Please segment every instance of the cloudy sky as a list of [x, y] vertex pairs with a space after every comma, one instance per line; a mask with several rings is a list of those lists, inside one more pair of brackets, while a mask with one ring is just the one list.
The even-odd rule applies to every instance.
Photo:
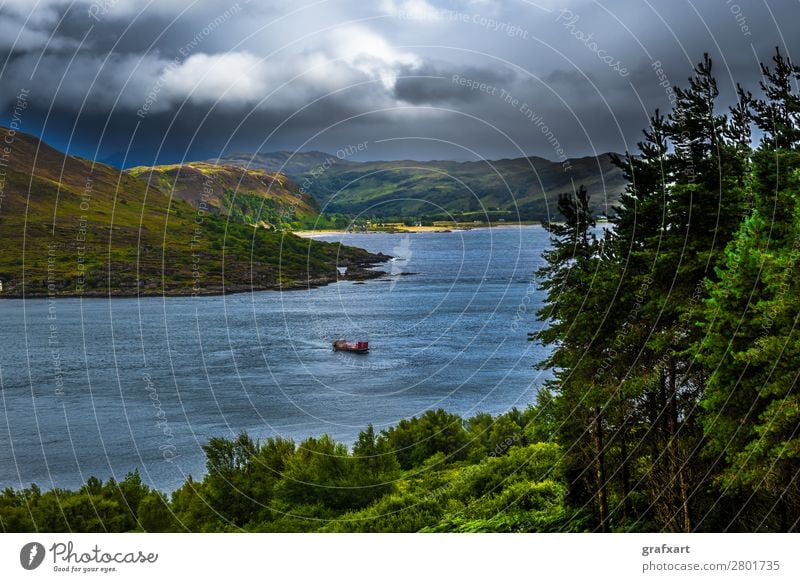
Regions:
[[773, 2], [741, 0], [596, 1], [512, 0], [205, 0], [192, 3], [182, 0], [0, 0], [0, 124], [9, 124], [17, 95], [26, 90], [28, 107], [17, 117], [22, 128], [71, 153], [126, 166], [202, 159], [235, 152], [290, 150], [340, 150], [365, 142], [353, 159], [493, 159], [533, 154], [556, 160], [561, 150], [570, 157], [633, 149], [654, 107], [669, 108], [670, 84], [683, 84], [704, 52], [712, 54], [724, 104], [731, 101], [736, 80], [755, 90], [759, 79], [758, 60], [768, 61], [777, 46], [800, 62], [800, 38], [796, 33], [800, 4], [795, 0]]

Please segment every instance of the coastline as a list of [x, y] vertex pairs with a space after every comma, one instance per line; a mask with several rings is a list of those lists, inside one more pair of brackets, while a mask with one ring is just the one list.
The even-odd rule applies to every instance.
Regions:
[[540, 225], [540, 222], [510, 222], [499, 224], [457, 224], [426, 226], [410, 226], [399, 224], [392, 224], [385, 228], [379, 228], [361, 231], [355, 231], [343, 229], [299, 230], [291, 233], [302, 238], [311, 238], [344, 234], [356, 234], [360, 235], [375, 234], [420, 233], [444, 233], [461, 232], [469, 230], [490, 229], [506, 229]]
[[337, 271], [335, 275], [314, 277], [303, 281], [293, 281], [288, 283], [269, 285], [248, 285], [238, 284], [209, 286], [195, 292], [191, 287], [167, 291], [155, 289], [145, 289], [140, 291], [128, 290], [94, 290], [77, 293], [61, 293], [51, 294], [47, 292], [9, 293], [0, 294], [0, 300], [51, 299], [79, 299], [142, 298], [215, 297], [265, 291], [295, 291], [315, 289], [339, 282], [372, 280], [387, 276], [387, 272], [375, 269], [391, 260], [391, 256], [379, 254], [382, 260], [348, 267], [347, 273], [343, 275]]

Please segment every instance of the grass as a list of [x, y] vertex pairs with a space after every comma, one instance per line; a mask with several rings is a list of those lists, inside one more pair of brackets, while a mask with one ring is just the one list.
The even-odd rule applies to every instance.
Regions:
[[[560, 164], [536, 158], [463, 163], [443, 161], [421, 162], [398, 161], [392, 162], [368, 162], [334, 165], [326, 172], [309, 180], [311, 193], [323, 204], [326, 212], [359, 215], [363, 218], [413, 217], [434, 220], [456, 219], [460, 221], [474, 218], [494, 221], [500, 218], [518, 221], [547, 220], [554, 214], [559, 193], [573, 190], [573, 185], [584, 184], [593, 194], [593, 199], [597, 201], [593, 209], [596, 214], [607, 214], [625, 185], [621, 172], [611, 164], [609, 156], [603, 155], [597, 158], [573, 159], [568, 170]], [[296, 179], [301, 182], [309, 175], [299, 174]]]
[[[201, 211], [134, 176], [111, 167], [64, 155], [31, 136], [16, 134], [5, 173], [0, 221], [0, 275], [4, 297], [25, 296], [200, 294], [313, 285], [337, 280], [337, 266], [349, 266], [348, 273], [364, 275], [365, 267], [382, 259], [365, 251], [240, 224], [223, 215]], [[8, 134], [0, 127], [0, 139]]]

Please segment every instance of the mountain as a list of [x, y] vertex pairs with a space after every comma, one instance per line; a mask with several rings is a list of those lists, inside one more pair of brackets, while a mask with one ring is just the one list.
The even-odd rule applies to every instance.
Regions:
[[225, 157], [208, 160], [209, 163], [222, 165], [229, 164], [253, 169], [257, 168], [273, 172], [280, 172], [290, 176], [302, 176], [309, 173], [316, 168], [324, 167], [328, 163], [336, 163], [340, 168], [358, 164], [357, 163], [339, 159], [334, 155], [319, 151], [301, 152], [279, 151], [268, 153], [238, 153]]
[[246, 224], [277, 228], [296, 222], [301, 222], [317, 217], [319, 213], [317, 202], [312, 196], [304, 192], [283, 174], [250, 169], [235, 165], [218, 165], [201, 162], [192, 162], [183, 164], [148, 167], [141, 166], [129, 169], [127, 173], [147, 181], [150, 185], [189, 203], [196, 207], [229, 217], [234, 221]]
[[376, 276], [368, 267], [387, 258], [358, 249], [300, 238], [289, 234], [248, 227], [200, 210], [128, 172], [61, 153], [32, 136], [0, 128], [0, 140], [7, 148], [0, 150], [0, 278], [3, 284], [2, 297], [106, 295], [205, 294], [261, 289], [302, 287], [337, 281], [339, 266], [346, 266], [349, 279]]
[[626, 184], [621, 171], [611, 163], [611, 154], [571, 159], [559, 163], [536, 157], [468, 162], [440, 161], [388, 161], [354, 162], [321, 152], [277, 152], [265, 154], [239, 154], [209, 161], [213, 163], [235, 164], [271, 171], [279, 170], [290, 176], [317, 199], [325, 213], [357, 214], [388, 219], [420, 218], [424, 219], [493, 220], [544, 220], [554, 218], [558, 194], [571, 191], [581, 184], [586, 186], [592, 198], [592, 207], [597, 215], [610, 214]]

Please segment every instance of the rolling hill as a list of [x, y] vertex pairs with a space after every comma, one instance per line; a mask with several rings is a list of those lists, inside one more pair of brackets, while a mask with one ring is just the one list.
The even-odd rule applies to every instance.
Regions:
[[0, 276], [3, 286], [1, 297], [187, 294], [210, 294], [258, 289], [291, 288], [322, 284], [338, 280], [338, 266], [348, 266], [348, 278], [367, 278], [377, 275], [367, 267], [387, 258], [358, 249], [299, 238], [289, 234], [238, 224], [209, 212], [203, 212], [183, 200], [175, 198], [130, 173], [59, 152], [33, 136], [0, 129], [0, 139], [8, 146], [0, 159]]
[[317, 201], [281, 173], [272, 173], [257, 169], [246, 169], [236, 165], [218, 165], [201, 162], [191, 162], [182, 164], [150, 167], [137, 167], [126, 170], [129, 174], [147, 181], [153, 187], [188, 202], [197, 208], [201, 207], [211, 212], [229, 217], [232, 221], [271, 228], [281, 228], [288, 224], [305, 222], [318, 216], [319, 212]]
[[239, 153], [219, 158], [209, 159], [208, 163], [221, 165], [230, 164], [250, 168], [258, 168], [273, 172], [280, 172], [290, 176], [303, 176], [311, 173], [314, 169], [322, 167], [328, 162], [328, 164], [335, 163], [339, 170], [348, 167], [358, 166], [358, 162], [340, 159], [334, 155], [320, 151], [299, 152], [285, 151], [264, 153]]
[[334, 155], [321, 152], [276, 152], [263, 154], [238, 154], [209, 161], [211, 163], [230, 164], [286, 173], [317, 199], [323, 212], [393, 219], [423, 218], [437, 220], [543, 220], [554, 217], [558, 193], [569, 191], [581, 184], [586, 186], [592, 196], [593, 208], [597, 215], [609, 215], [626, 183], [621, 171], [611, 163], [611, 154], [571, 159], [561, 163], [536, 157], [470, 162], [438, 161], [387, 161], [357, 162], [339, 159]]

